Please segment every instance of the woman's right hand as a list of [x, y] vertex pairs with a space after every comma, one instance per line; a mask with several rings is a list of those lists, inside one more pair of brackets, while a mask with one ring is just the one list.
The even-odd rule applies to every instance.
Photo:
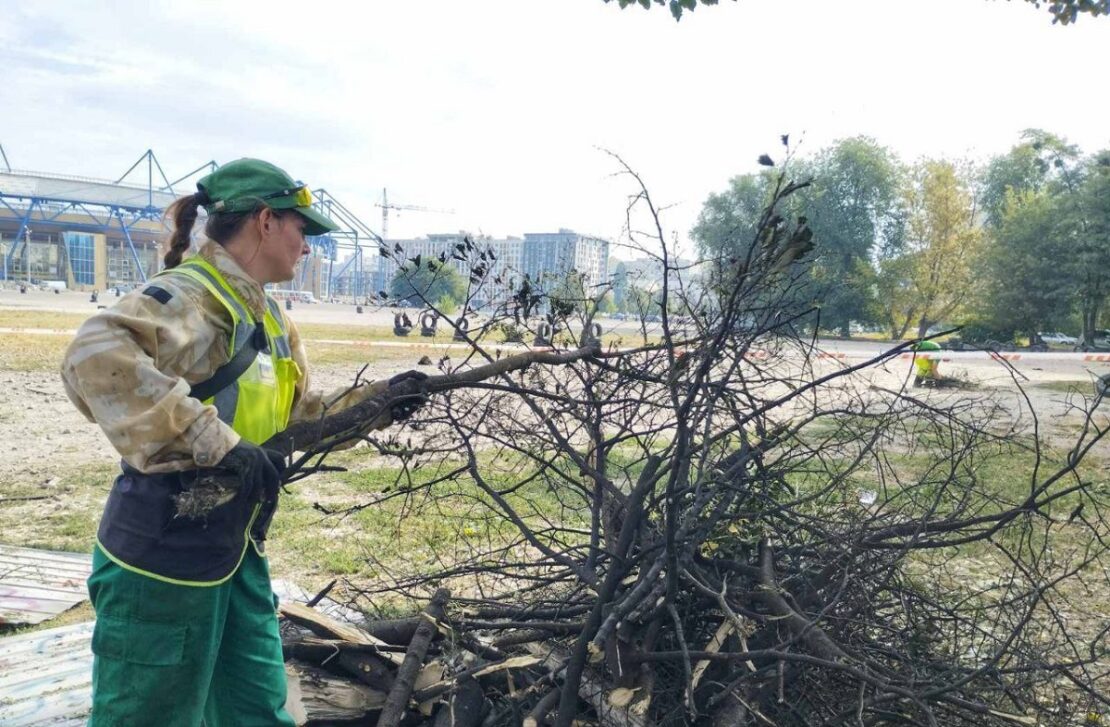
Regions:
[[269, 450], [241, 439], [238, 444], [226, 454], [217, 466], [234, 473], [239, 477], [243, 493], [252, 499], [257, 498], [265, 503], [276, 502], [282, 480], [282, 474], [286, 466], [284, 455], [274, 450]]

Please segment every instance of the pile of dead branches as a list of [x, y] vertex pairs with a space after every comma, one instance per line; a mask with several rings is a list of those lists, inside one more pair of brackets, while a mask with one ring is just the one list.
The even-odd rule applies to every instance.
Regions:
[[[286, 651], [308, 678], [357, 685], [361, 701], [340, 716], [364, 724], [515, 724], [900, 725], [1065, 725], [1107, 709], [1108, 624], [1077, 618], [1070, 600], [1076, 589], [1106, 589], [1107, 489], [1080, 466], [1106, 432], [1094, 402], [1077, 414], [1078, 432], [1069, 452], [1047, 449], [1023, 396], [918, 395], [906, 387], [912, 363], [901, 346], [852, 366], [822, 356], [803, 335], [817, 326], [798, 273], [812, 245], [804, 219], [786, 219], [779, 211], [798, 186], [781, 183], [747, 252], [715, 262], [697, 290], [665, 275], [658, 302], [661, 325], [635, 341], [579, 340], [565, 350], [502, 356], [474, 334], [472, 353], [425, 382], [407, 382], [366, 404], [367, 410], [286, 435], [285, 448], [301, 451], [291, 475], [324, 469], [331, 446], [361, 434], [359, 423], [403, 397], [427, 397], [417, 428], [368, 439], [401, 474], [393, 487], [352, 510], [400, 497], [423, 504], [413, 511], [449, 519], [462, 502], [481, 523], [481, 538], [463, 534], [443, 545], [442, 568], [347, 586], [352, 605], [368, 612], [387, 594], [428, 604], [421, 614], [399, 622], [365, 621], [358, 630], [316, 623], [311, 613], [285, 613], [313, 633], [289, 636]], [[592, 293], [584, 290], [576, 305], [552, 301], [564, 330], [590, 329]], [[1018, 482], [990, 477], [999, 462], [1027, 462]], [[662, 231], [655, 236], [664, 270], [670, 261]], [[657, 218], [645, 191], [635, 200]], [[510, 302], [502, 314], [522, 318]]]

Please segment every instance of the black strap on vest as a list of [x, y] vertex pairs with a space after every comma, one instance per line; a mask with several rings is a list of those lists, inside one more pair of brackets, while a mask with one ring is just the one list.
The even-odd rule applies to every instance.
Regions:
[[259, 352], [267, 350], [268, 343], [263, 322], [257, 322], [253, 333], [228, 362], [218, 368], [214, 374], [209, 378], [192, 386], [190, 390], [190, 396], [202, 401], [214, 396], [235, 382], [251, 365]]

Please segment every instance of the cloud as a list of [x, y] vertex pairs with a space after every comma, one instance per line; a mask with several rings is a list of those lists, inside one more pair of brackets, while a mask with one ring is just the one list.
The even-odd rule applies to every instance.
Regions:
[[0, 33], [0, 59], [6, 70], [0, 106], [21, 112], [6, 115], [2, 141], [15, 165], [103, 177], [121, 173], [146, 147], [154, 148], [172, 177], [205, 161], [251, 155], [272, 159], [311, 184], [326, 186], [373, 224], [382, 186], [396, 202], [457, 211], [454, 215], [400, 214], [390, 221], [399, 236], [465, 228], [503, 234], [569, 227], [614, 237], [620, 234], [630, 187], [599, 147], [618, 152], [646, 177], [670, 227], [685, 236], [707, 195], [746, 170], [787, 131], [810, 153], [840, 137], [868, 133], [906, 157], [984, 155], [1006, 150], [1025, 126], [1042, 126], [1069, 137], [1090, 151], [1108, 144], [1104, 95], [1089, 92], [1090, 79], [1059, 68], [1099, 68], [1110, 39], [1110, 22], [1053, 27], [1046, 13], [1021, 4], [937, 0], [921, 3], [744, 0], [703, 9], [675, 24], [665, 11], [622, 10], [598, 0], [563, 2], [414, 0], [390, 3], [290, 2], [115, 3], [108, 18], [102, 6], [72, 2], [13, 6]]

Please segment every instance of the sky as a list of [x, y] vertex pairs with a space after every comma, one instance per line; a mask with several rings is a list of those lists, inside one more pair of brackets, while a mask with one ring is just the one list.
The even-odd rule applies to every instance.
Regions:
[[[644, 9], [591, 0], [366, 0], [360, 2], [31, 2], [0, 0], [0, 141], [13, 168], [104, 178], [117, 178], [150, 147], [172, 181], [206, 162], [250, 156], [268, 159], [313, 187], [323, 187], [380, 232], [382, 188], [392, 203], [441, 210], [391, 212], [390, 238], [463, 230], [500, 237], [567, 228], [620, 242], [627, 239], [627, 203], [638, 188], [617, 157], [640, 176], [660, 210], [665, 235], [683, 250], [705, 198], [724, 189], [732, 176], [756, 171], [760, 153], [781, 157], [780, 135], [788, 133], [797, 155], [813, 154], [839, 138], [868, 134], [909, 161], [927, 156], [980, 161], [1010, 149], [1024, 128], [1043, 128], [1067, 138], [1088, 153], [1110, 147], [1105, 71], [1110, 43], [1110, 18], [1082, 18], [1073, 26], [1053, 25], [1048, 11], [1014, 0], [744, 0], [701, 8], [676, 23], [665, 8]], [[192, 192], [188, 179], [177, 191]]]

